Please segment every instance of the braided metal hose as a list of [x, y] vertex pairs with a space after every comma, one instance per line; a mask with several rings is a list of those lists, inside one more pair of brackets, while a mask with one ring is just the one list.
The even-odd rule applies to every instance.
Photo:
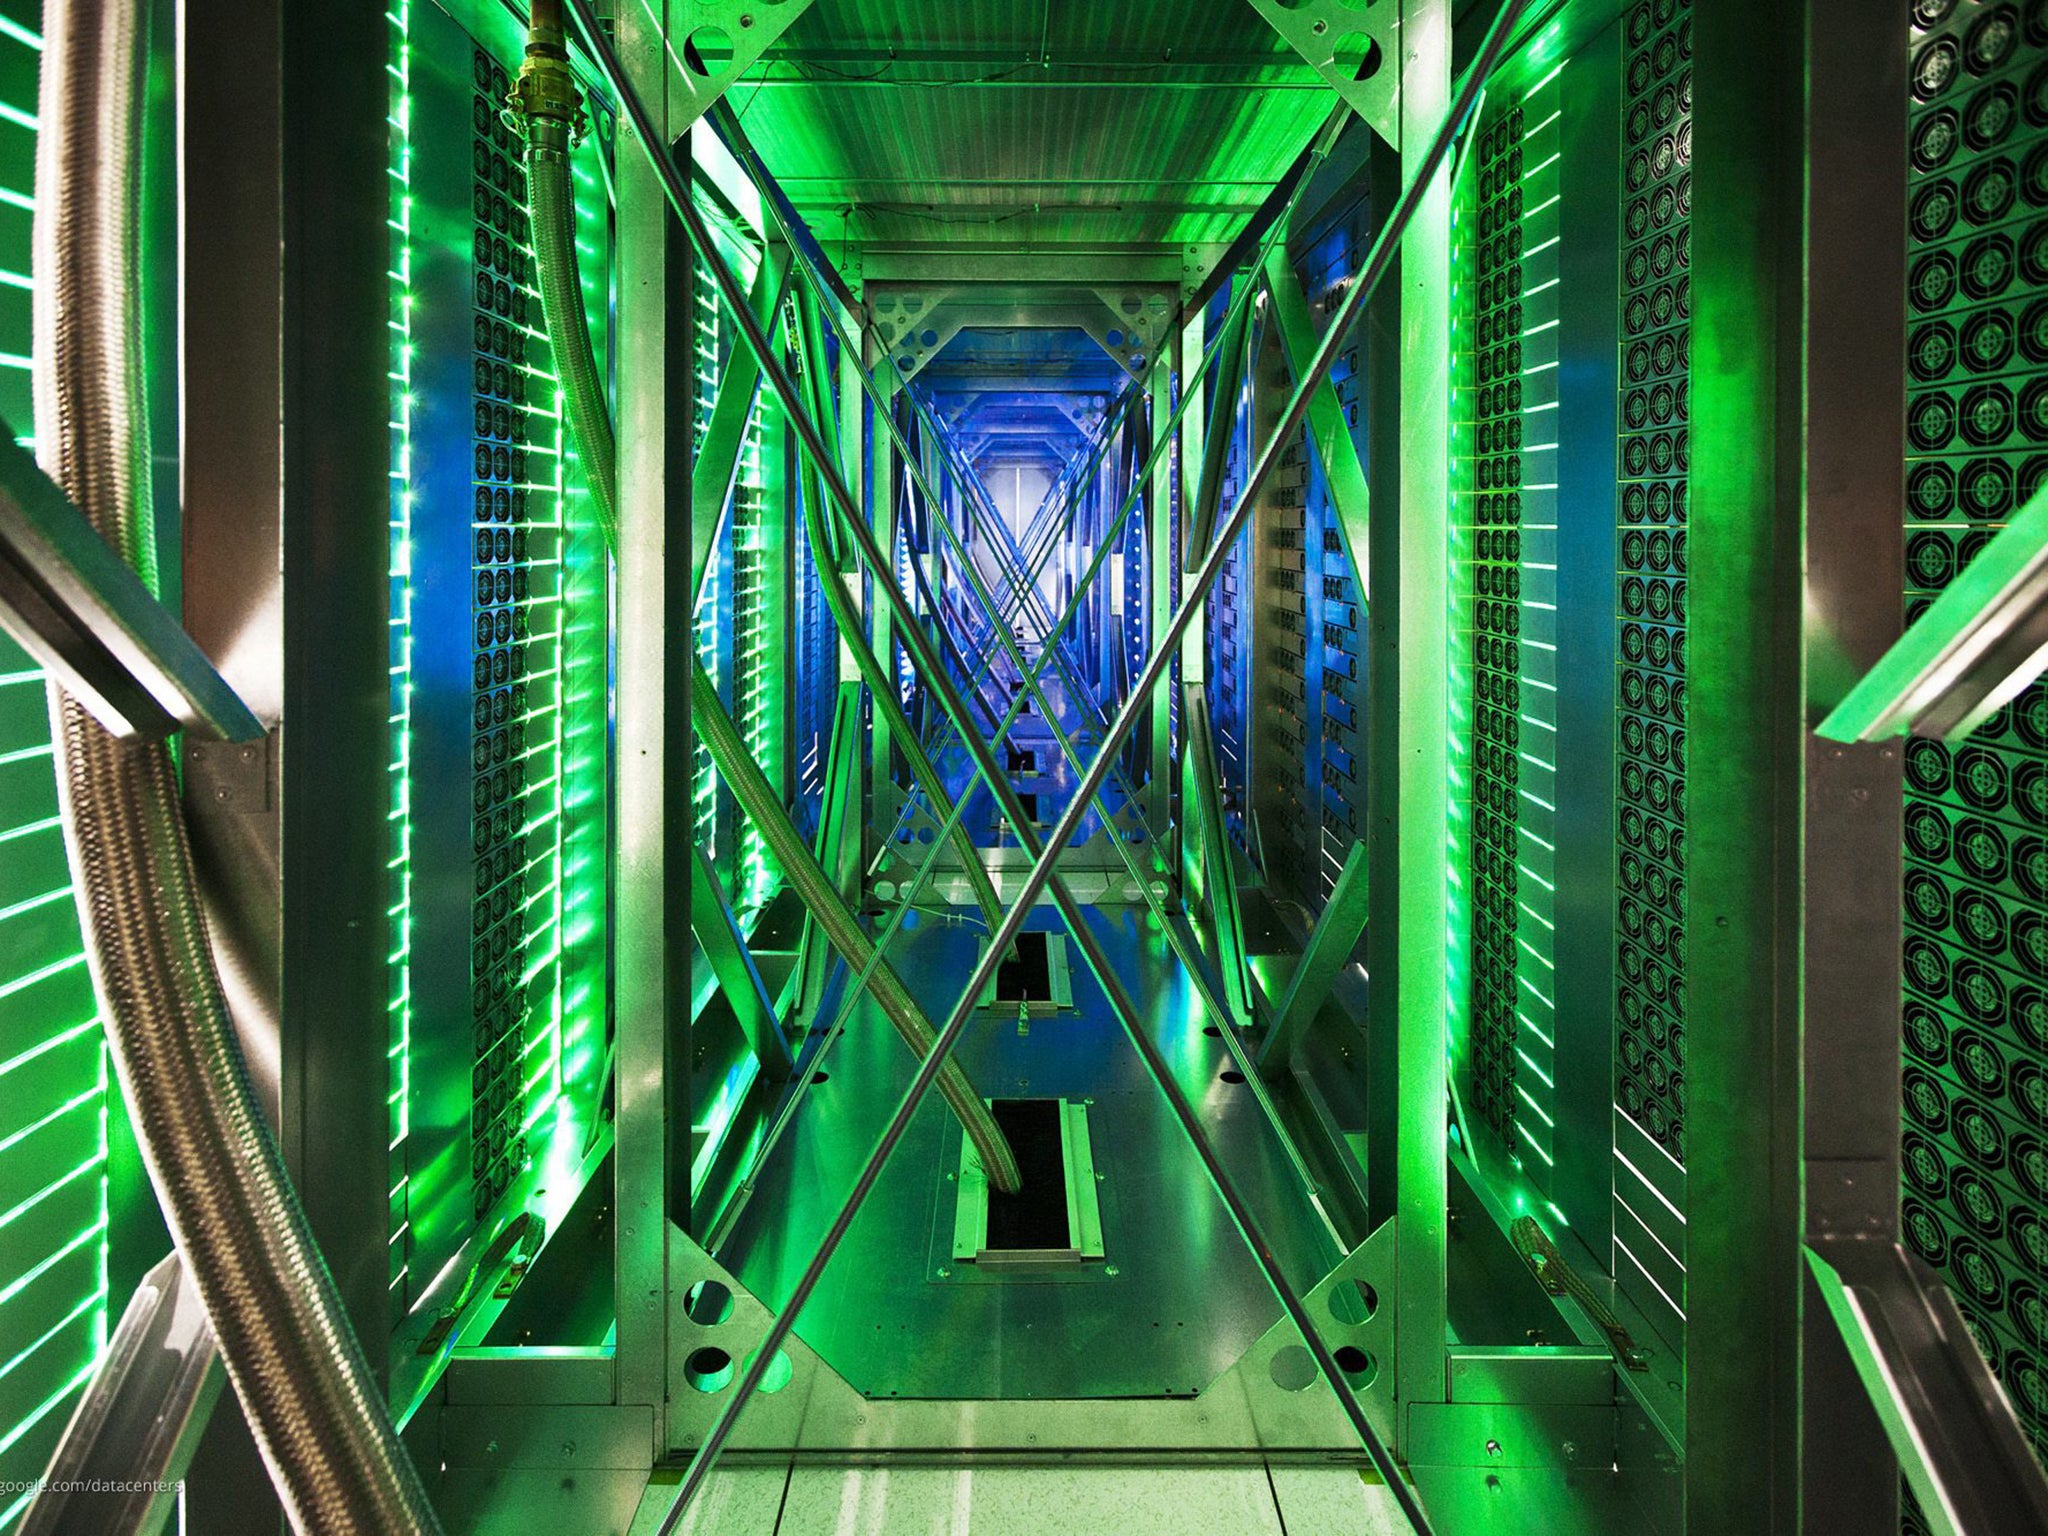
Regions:
[[[532, 9], [526, 59], [508, 105], [527, 133], [530, 214], [544, 318], [566, 399], [569, 424], [579, 448], [608, 549], [617, 551], [616, 445], [601, 380], [595, 366], [577, 268], [567, 152], [569, 136], [582, 120], [580, 92], [569, 72], [558, 4], [538, 0]], [[922, 1059], [936, 1042], [936, 1029], [891, 966], [876, 960], [875, 946], [793, 823], [776, 792], [755, 764], [701, 663], [694, 660], [689, 694], [693, 724], [721, 777], [832, 944], [858, 975], [873, 966], [869, 989], [901, 1039]], [[1022, 1187], [1018, 1165], [1005, 1136], [962, 1069], [949, 1060], [937, 1084], [973, 1145], [993, 1188], [1010, 1194]], [[893, 698], [887, 687], [870, 679], [876, 698]]]
[[[225, 1365], [290, 1521], [297, 1532], [429, 1533], [439, 1528], [259, 1110], [224, 1000], [197, 894], [175, 769], [166, 746], [118, 743], [54, 683], [50, 695], [61, 810], [93, 980], [102, 1005], [112, 1059], [158, 1199], [207, 1309]], [[38, 458], [110, 543], [147, 574], [153, 569], [137, 221], [147, 8], [117, 0], [51, 0], [45, 5], [34, 226], [34, 383]]]
[[[764, 840], [794, 885], [822, 889], [830, 899], [807, 902], [831, 943], [858, 975], [874, 965], [868, 989], [910, 1050], [921, 1059], [929, 1054], [936, 1040], [936, 1030], [888, 962], [876, 960], [875, 946], [785, 814], [755, 819]], [[772, 790], [749, 755], [700, 662], [693, 660], [692, 689], [693, 717], [710, 754], [742, 804], [764, 800], [781, 810]], [[964, 1127], [992, 1187], [1006, 1194], [1021, 1188], [1021, 1176], [1012, 1151], [985, 1104], [955, 1060], [946, 1061], [936, 1085]], [[707, 696], [713, 703], [709, 710], [697, 706]]]
[[606, 413], [604, 389], [587, 324], [575, 246], [575, 212], [570, 147], [586, 126], [580, 92], [570, 72], [560, 5], [552, 0], [539, 0], [532, 6], [524, 62], [509, 100], [510, 118], [525, 133], [530, 223], [544, 323], [562, 390], [571, 434], [581, 456], [605, 546], [617, 548], [616, 446]]

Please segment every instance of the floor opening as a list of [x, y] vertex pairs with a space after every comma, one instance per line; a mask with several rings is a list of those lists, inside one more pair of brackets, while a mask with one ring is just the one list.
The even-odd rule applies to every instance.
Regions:
[[1061, 1250], [1071, 1249], [1067, 1184], [1057, 1099], [993, 1099], [989, 1108], [1007, 1138], [1019, 1164], [1022, 1186], [1014, 1195], [991, 1189], [988, 1193], [986, 1251]]

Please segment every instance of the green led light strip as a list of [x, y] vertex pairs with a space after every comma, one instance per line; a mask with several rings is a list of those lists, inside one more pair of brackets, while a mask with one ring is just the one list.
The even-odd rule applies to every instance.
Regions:
[[[762, 765], [773, 783], [779, 783], [783, 733], [781, 707], [785, 624], [779, 599], [782, 576], [782, 555], [776, 522], [768, 515], [763, 468], [764, 407], [757, 400], [744, 437], [733, 503], [734, 621], [734, 684], [737, 725], [754, 761]], [[770, 898], [780, 878], [757, 828], [748, 819], [741, 824], [737, 905], [756, 909]]]
[[1519, 552], [1520, 629], [1517, 860], [1524, 875], [1516, 900], [1516, 1055], [1517, 1141], [1540, 1165], [1527, 1168], [1538, 1188], [1548, 1192], [1556, 1154], [1554, 893], [1556, 880], [1557, 586], [1557, 517], [1559, 278], [1558, 272], [1562, 97], [1560, 65], [1528, 91], [1522, 100], [1520, 305], [1522, 354], [1521, 509]]
[[411, 980], [413, 830], [410, 799], [413, 695], [411, 545], [414, 504], [411, 429], [413, 409], [411, 125], [410, 0], [396, 0], [386, 15], [391, 25], [390, 194], [391, 466], [390, 552], [391, 810], [390, 1000], [388, 1007], [390, 1076], [389, 1235], [389, 1290], [402, 1301], [412, 1250], [407, 1149], [410, 1130], [412, 1004]]
[[[701, 448], [714, 406], [720, 365], [720, 318], [716, 296], [705, 283], [695, 287], [693, 453]], [[725, 593], [720, 549], [714, 544], [709, 560], [711, 567], [698, 588], [698, 599], [693, 615], [694, 644], [708, 676], [720, 685], [717, 633]], [[693, 826], [695, 839], [714, 860], [718, 852], [717, 781], [708, 750], [700, 739], [695, 742], [692, 784]]]
[[[18, 1485], [40, 1474], [106, 1341], [108, 1321], [108, 1140], [111, 1093], [107, 1054], [83, 951], [57, 805], [43, 677], [10, 642], [0, 638], [0, 1486]], [[34, 422], [28, 373], [30, 230], [36, 123], [32, 113], [9, 107], [0, 115], [0, 245], [0, 415], [24, 429]], [[40, 58], [39, 7], [11, 0], [0, 18], [0, 101], [34, 102]], [[0, 1532], [15, 1528], [31, 1497], [25, 1493], [0, 1500]]]

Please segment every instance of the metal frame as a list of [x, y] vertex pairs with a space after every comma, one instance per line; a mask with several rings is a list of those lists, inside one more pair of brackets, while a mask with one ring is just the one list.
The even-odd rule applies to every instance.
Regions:
[[[1050, 882], [1072, 932], [1096, 968], [1132, 1038], [1183, 1125], [1227, 1205], [1256, 1252], [1282, 1302], [1302, 1330], [1306, 1345], [1344, 1404], [1373, 1459], [1383, 1467], [1412, 1522], [1426, 1529], [1421, 1512], [1405, 1491], [1382, 1443], [1338, 1372], [1296, 1297], [1279, 1271], [1228, 1176], [1218, 1162], [1150, 1040], [1134, 1024], [1132, 1007], [1112, 973], [1106, 970], [1079, 912], [1052, 872], [1059, 850], [1071, 841], [1087, 799], [1093, 796], [1107, 772], [1112, 754], [1133, 724], [1139, 697], [1155, 685], [1171, 664], [1178, 640], [1192, 620], [1199, 602], [1185, 602], [1163, 636], [1155, 637], [1154, 654], [1113, 726], [1075, 801], [1042, 848], [1021, 815], [1013, 794], [989, 758], [987, 743], [967, 726], [968, 744], [1036, 862], [1019, 901], [993, 939], [991, 949], [981, 962], [899, 1110], [856, 1184], [854, 1194], [833, 1225], [832, 1231], [763, 1341], [734, 1396], [698, 1452], [684, 1480], [684, 1496], [663, 1524], [671, 1530], [730, 1431], [734, 1418], [764, 1377], [776, 1350], [787, 1337], [795, 1317], [877, 1175], [969, 1017], [972, 999], [1003, 950], [1019, 930], [1036, 890]], [[1254, 464], [1246, 491], [1227, 528], [1192, 585], [1197, 599], [1218, 574], [1230, 541], [1249, 516], [1254, 493], [1279, 456], [1280, 443], [1306, 416], [1309, 396], [1319, 373], [1330, 365], [1343, 338], [1381, 274], [1390, 266], [1393, 240], [1427, 202], [1448, 208], [1442, 176], [1445, 156], [1464, 114], [1469, 111], [1484, 79], [1498, 57], [1509, 28], [1523, 7], [1513, 2], [1503, 10], [1462, 92], [1455, 111], [1445, 113], [1427, 150], [1418, 155], [1418, 170], [1367, 263], [1367, 268], [1344, 305], [1281, 422], [1281, 428]], [[803, 413], [794, 387], [774, 365], [769, 344], [755, 326], [746, 336], [766, 367], [796, 431], [815, 461], [835, 500], [857, 519], [858, 511], [833, 468], [815, 427]], [[736, 282], [717, 256], [690, 201], [689, 191], [667, 156], [649, 156], [662, 178], [671, 203], [688, 228], [730, 303], [737, 303]], [[617, 87], [628, 116], [643, 122], [646, 110], [628, 84], [608, 41], [599, 30], [588, 0], [572, 0], [572, 6], [589, 46]], [[905, 606], [906, 636], [929, 683], [939, 692], [956, 721], [966, 726], [965, 708], [947, 680], [930, 643], [913, 623]], [[858, 520], [852, 524], [864, 559], [881, 574], [894, 606], [904, 606], [902, 597], [887, 580], [888, 562], [874, 546], [872, 536]], [[1433, 52], [1448, 75], [1448, 17], [1439, 6], [1431, 6], [1443, 46]], [[1434, 473], [1440, 478], [1444, 473], [1439, 429], [1436, 453], [1421, 455], [1435, 460]], [[1441, 1177], [1441, 1147], [1435, 1149], [1439, 1181]], [[1433, 248], [1439, 260], [1444, 247], [1440, 237]], [[1442, 1076], [1441, 1048], [1435, 1070]], [[1436, 405], [1440, 427], [1443, 402]], [[743, 331], [749, 316], [740, 313]], [[1434, 668], [1441, 688], [1441, 667]]]
[[[1696, 0], [1693, 8], [1692, 427], [1688, 637], [1691, 654], [1711, 659], [1688, 675], [1688, 973], [1699, 982], [1688, 995], [1686, 1388], [1685, 1506], [1692, 1533], [1783, 1530], [1797, 1505], [1800, 1049], [1798, 971], [1799, 765], [1795, 729], [1800, 562], [1796, 543], [1804, 470], [1798, 440], [1805, 361], [1795, 275], [1803, 262], [1800, 77], [1806, 30], [1789, 24], [1763, 30], [1736, 0]], [[1844, 12], [1832, 32], [1873, 30]], [[1897, 384], [1896, 353], [1880, 375]], [[1897, 544], [1895, 524], [1879, 542], [1879, 549]]]
[[[1786, 17], [1780, 50], [1804, 53], [1803, 113], [1780, 109], [1780, 199], [1804, 202], [1804, 234], [1776, 252], [1779, 281], [1797, 295], [1798, 346], [1780, 350], [1774, 433], [1783, 476], [1797, 476], [1780, 505], [1803, 491], [1804, 553], [1804, 591], [1787, 598], [1802, 616], [1803, 692], [1788, 699], [1804, 779], [1799, 867], [1803, 892], [1798, 1076], [1816, 1087], [1797, 1110], [1770, 1099], [1773, 1126], [1798, 1125], [1797, 1139], [1773, 1137], [1772, 1158], [1802, 1162], [1803, 1208], [1794, 1234], [1773, 1231], [1770, 1253], [1777, 1280], [1799, 1286], [1797, 1519], [1784, 1506], [1777, 1530], [1897, 1529], [1900, 1487], [1877, 1415], [1864, 1409], [1851, 1361], [1829, 1320], [1809, 1264], [1783, 1275], [1785, 1237], [1802, 1238], [1812, 1252], [1853, 1276], [1864, 1252], [1887, 1252], [1899, 1235], [1902, 1000], [1903, 770], [1897, 743], [1849, 745], [1823, 741], [1812, 729], [1901, 631], [1904, 549], [1898, 514], [1905, 498], [1907, 25], [1875, 26], [1853, 0], [1807, 0], [1803, 29]], [[1716, 49], [1735, 45], [1720, 25], [1703, 35]]]

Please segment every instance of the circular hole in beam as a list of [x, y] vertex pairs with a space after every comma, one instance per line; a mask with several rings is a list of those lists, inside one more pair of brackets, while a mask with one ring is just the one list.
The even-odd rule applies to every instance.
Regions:
[[734, 1374], [734, 1365], [731, 1356], [724, 1350], [711, 1345], [694, 1350], [685, 1360], [685, 1380], [695, 1389], [706, 1394], [719, 1392], [730, 1383]]
[[1331, 1314], [1339, 1323], [1349, 1326], [1357, 1326], [1369, 1321], [1377, 1309], [1378, 1301], [1375, 1289], [1365, 1281], [1353, 1278], [1340, 1281], [1332, 1290], [1326, 1303]]
[[684, 62], [695, 74], [708, 79], [723, 73], [730, 65], [734, 52], [732, 37], [722, 28], [712, 24], [695, 28], [685, 39], [683, 49]]
[[684, 1307], [685, 1313], [690, 1321], [700, 1326], [715, 1326], [723, 1323], [732, 1315], [734, 1304], [732, 1293], [722, 1282], [708, 1278], [695, 1283], [686, 1291]]
[[1333, 1359], [1353, 1389], [1362, 1389], [1368, 1387], [1376, 1380], [1378, 1367], [1375, 1360], [1368, 1352], [1354, 1345], [1344, 1345], [1333, 1351]]
[[1288, 1344], [1277, 1350], [1269, 1364], [1269, 1374], [1275, 1385], [1286, 1391], [1297, 1392], [1305, 1390], [1318, 1379], [1319, 1373], [1313, 1357], [1307, 1348], [1299, 1344]]
[[1374, 77], [1381, 67], [1384, 58], [1379, 44], [1362, 31], [1355, 31], [1342, 35], [1334, 45], [1332, 62], [1334, 67], [1345, 79], [1362, 83]]

